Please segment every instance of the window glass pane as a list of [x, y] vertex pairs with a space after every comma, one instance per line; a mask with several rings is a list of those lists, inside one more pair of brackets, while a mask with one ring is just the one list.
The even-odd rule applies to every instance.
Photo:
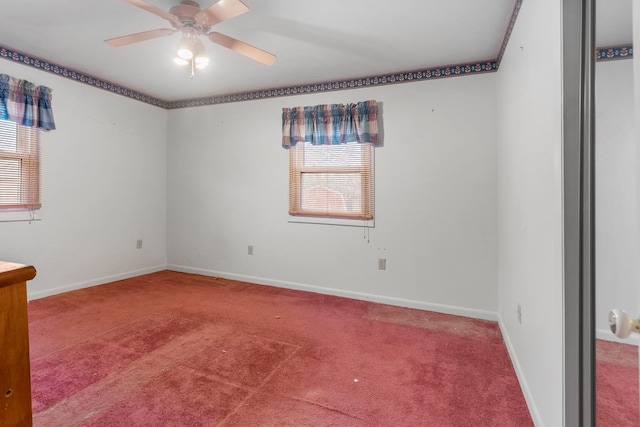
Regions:
[[0, 204], [17, 204], [21, 202], [20, 198], [21, 190], [21, 160], [9, 159], [0, 159]]
[[301, 208], [303, 210], [338, 213], [358, 213], [362, 212], [362, 182], [360, 173], [302, 173], [301, 180]]
[[354, 143], [350, 143], [338, 145], [313, 145], [309, 142], [305, 142], [304, 151], [304, 165], [308, 167], [323, 167], [350, 166], [359, 167], [362, 163], [362, 150], [363, 144]]
[[300, 143], [290, 149], [289, 215], [368, 219], [373, 219], [374, 190], [373, 185], [373, 148], [368, 144], [353, 143], [337, 145], [324, 145], [314, 146], [309, 143]]
[[8, 209], [15, 210], [28, 210], [40, 208], [40, 168], [39, 131], [35, 128], [18, 125], [12, 122], [0, 120], [0, 211]]
[[12, 122], [0, 120], [0, 150], [16, 153], [17, 151], [17, 125]]

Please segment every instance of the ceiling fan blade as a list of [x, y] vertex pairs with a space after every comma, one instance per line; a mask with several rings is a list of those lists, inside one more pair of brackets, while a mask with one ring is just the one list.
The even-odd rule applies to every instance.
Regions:
[[253, 46], [233, 38], [217, 32], [212, 32], [207, 35], [211, 41], [225, 47], [235, 51], [250, 58], [267, 65], [271, 65], [275, 62], [276, 56], [272, 54]]
[[240, 0], [220, 0], [212, 5], [196, 14], [195, 19], [201, 25], [208, 26], [212, 26], [226, 20], [242, 14], [248, 12], [249, 8]]
[[177, 30], [173, 29], [156, 29], [120, 37], [105, 40], [106, 43], [114, 47], [118, 47], [159, 37], [166, 36], [173, 34]]
[[152, 5], [148, 3], [143, 0], [122, 0], [124, 1], [165, 19], [171, 22], [178, 22], [178, 18], [174, 15], [164, 10]]

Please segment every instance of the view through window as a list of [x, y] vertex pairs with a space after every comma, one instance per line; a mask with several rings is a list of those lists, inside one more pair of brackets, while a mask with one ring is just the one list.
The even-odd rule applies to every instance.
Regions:
[[23, 126], [10, 121], [0, 120], [0, 211], [15, 210], [32, 210], [40, 208], [40, 165], [39, 132], [36, 128]]
[[373, 219], [373, 148], [371, 144], [354, 142], [332, 145], [314, 145], [308, 142], [301, 142], [290, 148], [290, 199], [289, 214], [294, 215], [359, 219], [368, 220]]

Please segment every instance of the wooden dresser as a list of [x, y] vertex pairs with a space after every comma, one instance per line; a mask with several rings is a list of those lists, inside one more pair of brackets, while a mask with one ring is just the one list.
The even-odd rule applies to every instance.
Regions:
[[32, 416], [29, 347], [27, 305], [26, 282], [34, 278], [36, 274], [35, 267], [0, 261], [0, 426], [32, 426]]

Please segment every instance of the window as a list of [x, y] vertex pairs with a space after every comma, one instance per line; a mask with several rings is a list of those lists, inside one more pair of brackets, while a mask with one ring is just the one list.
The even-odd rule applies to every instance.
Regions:
[[314, 145], [309, 142], [300, 142], [289, 149], [290, 163], [290, 180], [289, 215], [358, 219], [367, 220], [373, 219], [374, 182], [373, 177], [373, 145], [366, 143], [351, 142], [333, 145]]
[[39, 130], [34, 127], [22, 126], [10, 121], [0, 120], [0, 211], [19, 210], [34, 210], [40, 208], [40, 179]]
[[[374, 211], [374, 164], [373, 153], [374, 147], [381, 146], [378, 129], [378, 106], [376, 101], [369, 100], [353, 104], [325, 104], [305, 107], [283, 108], [282, 119], [282, 147], [289, 150], [289, 214], [293, 216], [312, 217], [321, 218], [321, 223], [346, 223], [338, 225], [349, 225], [350, 220], [373, 220]], [[306, 220], [292, 222], [307, 222]]]

